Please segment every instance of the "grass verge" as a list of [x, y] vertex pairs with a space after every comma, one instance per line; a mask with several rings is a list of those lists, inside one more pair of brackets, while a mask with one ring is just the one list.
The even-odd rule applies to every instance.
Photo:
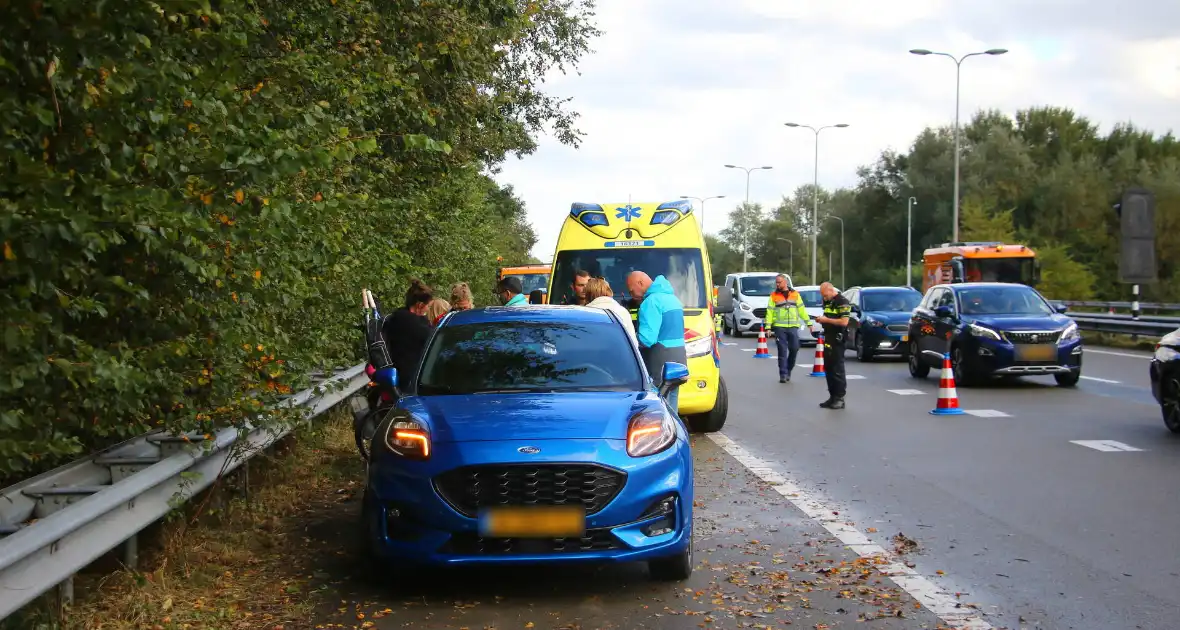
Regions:
[[[278, 443], [270, 454], [259, 454], [250, 462], [248, 494], [241, 475], [235, 471], [234, 483], [222, 484], [208, 502], [197, 496], [141, 542], [140, 571], [122, 570], [75, 578], [78, 600], [57, 623], [26, 619], [21, 628], [59, 628], [63, 630], [187, 630], [208, 629], [293, 630], [306, 627], [318, 599], [309, 589], [313, 576], [301, 574], [299, 556], [305, 544], [290, 522], [297, 515], [349, 496], [360, 478], [360, 461], [353, 444], [351, 420], [346, 409], [339, 408], [311, 427], [302, 429]], [[201, 514], [195, 514], [202, 503], [206, 504]]]

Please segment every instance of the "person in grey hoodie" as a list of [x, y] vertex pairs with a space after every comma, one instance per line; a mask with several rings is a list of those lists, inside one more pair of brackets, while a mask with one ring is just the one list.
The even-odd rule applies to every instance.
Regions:
[[[665, 362], [675, 362], [687, 365], [687, 357], [684, 338], [684, 319], [683, 306], [667, 279], [660, 274], [654, 281], [643, 271], [633, 271], [626, 280], [629, 291], [634, 299], [640, 302], [637, 325], [637, 339], [648, 370], [657, 388], [662, 384], [663, 366]], [[668, 395], [669, 407], [678, 414], [678, 387]]]
[[629, 311], [616, 300], [612, 289], [607, 281], [602, 278], [590, 278], [587, 282], [583, 291], [584, 296], [588, 301], [586, 307], [599, 308], [613, 312], [621, 321], [633, 344], [638, 347], [638, 342], [631, 317]]

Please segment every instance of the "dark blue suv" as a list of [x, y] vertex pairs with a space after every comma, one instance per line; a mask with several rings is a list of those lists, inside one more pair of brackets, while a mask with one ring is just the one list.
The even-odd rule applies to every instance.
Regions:
[[849, 343], [855, 349], [858, 360], [868, 362], [878, 355], [902, 355], [905, 346], [903, 339], [908, 331], [912, 311], [922, 299], [922, 294], [912, 287], [875, 286], [871, 287], [854, 287], [843, 292], [852, 305], [852, 313], [849, 323]]
[[1064, 315], [1065, 307], [1053, 305], [1032, 287], [1020, 284], [979, 282], [938, 285], [929, 289], [911, 316], [905, 353], [911, 376], [924, 379], [932, 368], [940, 368], [944, 353], [950, 352], [956, 384], [966, 385], [990, 376], [1053, 375], [1060, 386], [1072, 387], [1080, 380], [1082, 361], [1082, 340], [1076, 323]]

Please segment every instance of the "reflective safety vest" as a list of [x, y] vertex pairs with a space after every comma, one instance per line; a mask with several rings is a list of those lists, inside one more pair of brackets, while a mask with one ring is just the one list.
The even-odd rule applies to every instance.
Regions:
[[795, 328], [806, 324], [810, 327], [812, 323], [799, 293], [795, 291], [788, 291], [785, 295], [781, 292], [775, 290], [770, 296], [764, 321], [767, 328]]

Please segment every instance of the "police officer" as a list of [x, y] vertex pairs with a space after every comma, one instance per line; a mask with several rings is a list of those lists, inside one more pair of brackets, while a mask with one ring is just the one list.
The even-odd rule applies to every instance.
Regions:
[[845, 351], [846, 330], [852, 305], [830, 282], [825, 282], [820, 285], [820, 291], [823, 298], [823, 315], [815, 319], [822, 326], [824, 338], [823, 358], [829, 397], [827, 401], [820, 403], [820, 407], [831, 409], [843, 409], [845, 405], [844, 398], [846, 394]]
[[779, 383], [789, 382], [795, 364], [800, 345], [799, 330], [802, 326], [813, 327], [801, 296], [789, 284], [786, 274], [779, 274], [776, 278], [776, 289], [770, 296], [764, 321], [766, 327], [774, 338], [776, 344], [778, 360]]

